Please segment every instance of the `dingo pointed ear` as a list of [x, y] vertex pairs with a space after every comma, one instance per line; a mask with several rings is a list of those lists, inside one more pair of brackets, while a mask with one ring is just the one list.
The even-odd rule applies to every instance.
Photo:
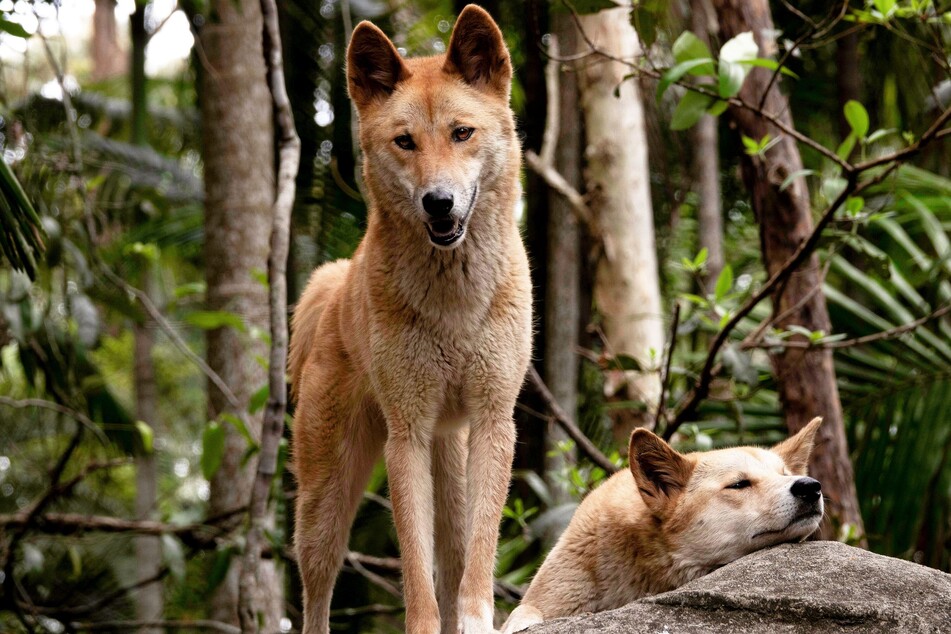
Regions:
[[483, 9], [475, 5], [467, 5], [460, 14], [453, 30], [444, 68], [447, 73], [459, 73], [467, 83], [481, 90], [489, 90], [508, 99], [513, 71], [508, 50], [505, 45], [502, 33], [492, 17]]
[[376, 99], [383, 99], [391, 94], [399, 82], [409, 78], [411, 74], [393, 44], [381, 30], [370, 22], [363, 21], [354, 29], [347, 53], [347, 66], [348, 88], [350, 96], [358, 108], [362, 108]]
[[642, 497], [645, 503], [652, 512], [659, 513], [669, 502], [680, 494], [686, 486], [692, 472], [693, 467], [689, 460], [674, 450], [663, 440], [648, 430], [638, 429], [633, 432], [630, 440], [629, 451], [630, 468]]
[[771, 450], [782, 458], [790, 471], [795, 475], [807, 475], [809, 459], [814, 445], [814, 439], [823, 419], [820, 417], [816, 417], [795, 435], [774, 446]]

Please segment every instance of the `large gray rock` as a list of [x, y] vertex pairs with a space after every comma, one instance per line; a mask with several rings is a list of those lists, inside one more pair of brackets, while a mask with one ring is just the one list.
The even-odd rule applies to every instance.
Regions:
[[764, 634], [841, 632], [872, 633], [951, 633], [951, 575], [902, 560], [877, 555], [836, 542], [813, 542], [783, 545], [749, 555], [676, 590], [643, 599], [613, 611], [551, 621], [531, 628], [529, 634], [613, 634], [760, 633]]

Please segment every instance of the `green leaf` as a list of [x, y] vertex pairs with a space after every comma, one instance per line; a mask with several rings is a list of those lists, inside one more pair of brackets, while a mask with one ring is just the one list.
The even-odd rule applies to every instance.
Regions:
[[741, 140], [744, 147], [744, 152], [749, 155], [754, 156], [759, 153], [760, 149], [760, 143], [744, 134], [741, 134]]
[[[691, 60], [706, 59], [712, 59], [712, 54], [708, 46], [699, 39], [696, 35], [689, 31], [685, 31], [677, 38], [672, 47], [672, 52], [675, 60], [678, 65]], [[712, 74], [712, 65], [711, 72], [702, 74]]]
[[857, 138], [854, 133], [850, 133], [846, 138], [839, 146], [836, 151], [836, 155], [846, 161], [851, 154], [857, 141]]
[[257, 445], [257, 441], [252, 437], [243, 419], [230, 413], [225, 412], [220, 415], [221, 420], [232, 425], [236, 430], [245, 440], [249, 446], [253, 446]]
[[810, 169], [800, 169], [791, 173], [785, 178], [780, 187], [780, 191], [784, 191], [794, 182], [799, 178], [811, 175], [815, 173], [815, 171]]
[[219, 586], [226, 576], [231, 565], [233, 558], [237, 551], [233, 545], [227, 547], [218, 549], [215, 554], [215, 558], [208, 576], [204, 579], [203, 590], [207, 596], [211, 595], [215, 589]]
[[858, 139], [864, 139], [869, 129], [869, 116], [866, 109], [860, 102], [853, 100], [849, 100], [843, 108], [844, 115], [852, 130], [852, 132]]
[[145, 422], [137, 419], [134, 424], [144, 451], [147, 455], [153, 452], [153, 443], [154, 433], [152, 427]]
[[269, 395], [269, 385], [265, 384], [252, 395], [249, 401], [249, 407], [248, 409], [249, 413], [253, 414], [261, 410], [267, 402]]
[[688, 91], [681, 99], [673, 114], [670, 126], [673, 131], [689, 129], [697, 123], [713, 100], [712, 97], [692, 91]]
[[856, 216], [864, 209], [865, 203], [864, 198], [856, 196], [849, 196], [845, 203], [845, 210], [848, 215], [852, 216]]
[[708, 247], [702, 247], [695, 257], [693, 261], [693, 265], [699, 270], [707, 262], [708, 256]]
[[887, 136], [897, 133], [897, 129], [893, 128], [889, 129], [880, 129], [876, 130], [869, 135], [867, 139], [867, 143], [871, 144]]
[[657, 94], [658, 101], [670, 85], [680, 80], [686, 74], [691, 71], [700, 67], [708, 67], [710, 71], [699, 74], [713, 74], [713, 62], [712, 58], [699, 58], [682, 62], [667, 70], [662, 77], [658, 85]]
[[756, 59], [742, 60], [737, 63], [746, 66], [760, 67], [775, 71], [778, 69], [781, 74], [797, 79], [799, 79], [799, 76], [789, 68], [785, 66], [780, 67], [778, 62], [775, 60], [767, 58], [754, 58]]
[[224, 455], [226, 435], [224, 428], [214, 421], [210, 421], [203, 432], [202, 445], [201, 467], [203, 475], [207, 480], [211, 480], [221, 465]]
[[196, 311], [186, 315], [184, 322], [203, 330], [212, 330], [225, 327], [231, 327], [241, 332], [245, 332], [246, 328], [242, 318], [237, 314], [225, 311]]
[[729, 103], [725, 100], [718, 99], [707, 109], [707, 113], [715, 117], [720, 115], [725, 112], [729, 105]]
[[11, 21], [4, 15], [0, 13], [0, 31], [1, 31], [13, 36], [25, 39], [29, 39], [32, 35], [19, 23]]
[[716, 301], [722, 300], [733, 287], [734, 279], [732, 268], [729, 264], [726, 264], [721, 271], [716, 282], [715, 287], [714, 294]]

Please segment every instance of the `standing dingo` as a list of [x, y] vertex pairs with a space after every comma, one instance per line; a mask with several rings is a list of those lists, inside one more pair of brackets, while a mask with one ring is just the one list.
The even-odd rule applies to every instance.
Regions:
[[458, 18], [446, 55], [404, 60], [387, 37], [368, 21], [355, 28], [346, 57], [349, 92], [358, 112], [369, 208], [367, 232], [352, 259], [326, 264], [315, 271], [294, 312], [289, 366], [297, 407], [293, 434], [293, 464], [299, 483], [294, 540], [304, 588], [304, 634], [327, 633], [332, 589], [345, 553], [350, 526], [374, 463], [385, 454], [394, 518], [402, 556], [407, 633], [482, 634], [493, 631], [493, 572], [500, 519], [509, 484], [515, 437], [512, 411], [529, 362], [532, 320], [529, 269], [513, 211], [519, 196], [520, 151], [509, 101], [512, 66], [499, 28], [485, 11], [470, 4]]

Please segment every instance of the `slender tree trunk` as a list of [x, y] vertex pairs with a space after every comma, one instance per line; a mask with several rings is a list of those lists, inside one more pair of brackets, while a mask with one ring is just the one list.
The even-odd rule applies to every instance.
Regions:
[[[255, 279], [255, 272], [266, 271], [272, 220], [270, 212], [274, 194], [274, 155], [272, 109], [263, 54], [261, 6], [253, 0], [214, 0], [211, 4], [211, 17], [200, 33], [208, 67], [203, 74], [200, 93], [205, 181], [205, 256], [208, 310], [238, 313], [248, 328], [257, 327], [266, 332], [269, 324], [267, 288]], [[233, 391], [240, 405], [235, 409], [215, 386], [209, 382], [209, 417], [215, 419], [223, 412], [246, 413], [250, 395], [267, 383], [267, 374], [254, 357], [267, 357], [266, 345], [228, 327], [209, 331], [207, 338], [207, 361]], [[213, 515], [247, 505], [253, 474], [249, 465], [241, 465], [247, 443], [227, 424], [226, 446], [222, 464], [212, 479], [208, 514]], [[277, 632], [283, 607], [283, 583], [272, 561], [264, 561], [258, 574], [259, 600], [265, 619], [262, 631]], [[211, 618], [237, 625], [239, 561], [235, 561], [211, 600]], [[251, 433], [259, 437], [262, 419], [260, 414], [248, 416]]]
[[[577, 410], [579, 365], [576, 350], [579, 344], [580, 320], [581, 245], [579, 228], [570, 204], [558, 193], [549, 190], [548, 257], [545, 314], [545, 381], [561, 408], [573, 418]], [[570, 185], [580, 190], [582, 183], [581, 160], [581, 126], [576, 71], [572, 66], [562, 65], [559, 74], [559, 114], [555, 168]], [[569, 436], [553, 422], [547, 429], [546, 474], [562, 474], [574, 457], [553, 450]], [[577, 50], [577, 29], [571, 16], [562, 12], [552, 15], [552, 30], [561, 51], [572, 53]], [[558, 502], [567, 501], [570, 496], [565, 488], [550, 480], [549, 486]]]
[[[827, 501], [827, 516], [831, 521], [824, 524], [821, 535], [833, 539], [835, 527], [848, 522], [863, 535], [863, 526], [858, 504], [831, 351], [806, 351], [790, 348], [772, 358], [789, 433], [797, 432], [816, 415], [824, 416], [825, 423], [820, 429], [810, 465], [810, 474], [821, 482]], [[806, 180], [799, 178], [783, 191], [780, 186], [787, 176], [803, 168], [797, 143], [751, 111], [732, 107], [729, 112], [738, 132], [758, 140], [767, 134], [782, 140], [761, 159], [744, 155], [740, 159], [743, 179], [751, 195], [753, 208], [759, 222], [763, 259], [769, 275], [774, 274], [812, 231], [813, 225]], [[772, 297], [778, 328], [800, 325], [812, 331], [832, 331], [821, 283], [818, 260], [814, 254]], [[722, 35], [725, 40], [751, 30], [759, 46], [761, 57], [772, 57], [776, 51], [775, 42], [763, 36], [774, 32], [767, 0], [715, 0]], [[753, 69], [738, 96], [749, 103], [758, 104], [772, 75], [768, 69]], [[775, 85], [766, 98], [764, 109], [792, 126], [792, 117], [787, 99]]]
[[[604, 238], [604, 252], [596, 274], [595, 301], [603, 322], [609, 353], [633, 356], [644, 367], [657, 366], [651, 359], [651, 350], [659, 356], [664, 346], [658, 273], [643, 109], [637, 83], [624, 78], [630, 71], [628, 65], [605, 59], [590, 59], [581, 66], [578, 79], [586, 129], [587, 188], [592, 196], [592, 208]], [[608, 397], [616, 397], [626, 384], [626, 398], [644, 403], [647, 411], [628, 410], [629, 415], [615, 421], [615, 437], [624, 445], [633, 426], [651, 426], [653, 421], [650, 414], [660, 394], [658, 373], [610, 372], [605, 385]], [[637, 36], [630, 22], [628, 6], [609, 9], [580, 17], [581, 27], [598, 48], [621, 58], [632, 59], [640, 52]]]
[[93, 65], [92, 74], [93, 81], [99, 81], [120, 75], [126, 70], [126, 58], [122, 54], [118, 39], [118, 29], [115, 16], [116, 0], [96, 0], [93, 22], [93, 31], [91, 56]]
[[[154, 344], [154, 321], [147, 317], [142, 323], [136, 324], [133, 330], [134, 342], [134, 382], [136, 401], [136, 417], [150, 426], [153, 431], [153, 446], [150, 451], [141, 451], [135, 456], [136, 482], [135, 515], [138, 520], [156, 520], [158, 481], [158, 472], [154, 446], [154, 439], [160, 435], [161, 426], [158, 411], [158, 393], [152, 356]], [[148, 38], [144, 22], [145, 2], [139, 1], [130, 20], [131, 49], [132, 143], [142, 146], [148, 145], [146, 122], [147, 100], [147, 79], [145, 73], [145, 50]], [[160, 570], [162, 563], [162, 548], [159, 536], [139, 536], [134, 539], [138, 581], [153, 578]], [[135, 594], [136, 615], [139, 620], [162, 620], [164, 607], [163, 584], [158, 582], [141, 587]], [[152, 263], [142, 257], [140, 287], [149, 297], [153, 296]], [[161, 628], [140, 628], [138, 632], [146, 634], [161, 634]]]
[[[718, 127], [717, 119], [710, 115], [704, 115], [691, 132], [693, 138], [694, 174], [696, 190], [698, 197], [698, 221], [699, 247], [707, 249], [707, 267], [704, 281], [708, 288], [712, 288], [725, 263], [723, 241], [723, 219], [721, 199]], [[691, 28], [698, 38], [709, 45], [710, 41], [709, 35], [712, 10], [708, 0], [691, 0]]]

